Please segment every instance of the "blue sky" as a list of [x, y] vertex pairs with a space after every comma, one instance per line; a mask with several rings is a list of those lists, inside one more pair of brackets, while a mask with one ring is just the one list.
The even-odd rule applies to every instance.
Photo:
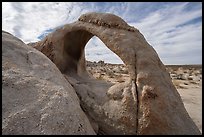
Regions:
[[[68, 23], [71, 23], [77, 20], [80, 15], [89, 12], [97, 12], [112, 13], [121, 17], [130, 25], [139, 29], [149, 43], [156, 51], [164, 64], [202, 64], [202, 3], [196, 2], [65, 2], [11, 2], [13, 3], [6, 2], [2, 2], [2, 29], [11, 33], [21, 39], [26, 43], [38, 41], [58, 27]], [[112, 63], [122, 63], [119, 57], [107, 48], [101, 40], [94, 36], [87, 44], [85, 48], [87, 60], [94, 61], [104, 60], [105, 62]]]

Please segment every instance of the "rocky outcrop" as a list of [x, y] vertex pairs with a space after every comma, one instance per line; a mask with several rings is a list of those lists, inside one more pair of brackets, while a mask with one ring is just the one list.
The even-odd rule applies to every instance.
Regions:
[[31, 134], [80, 134], [95, 134], [94, 130], [93, 130], [87, 117], [82, 110], [79, 103], [79, 99], [76, 94], [73, 88], [66, 80], [56, 66], [44, 55], [40, 52], [33, 48], [26, 45], [22, 41], [8, 33], [3, 31], [2, 34], [2, 104], [2, 134], [6, 135], [17, 134]]
[[[139, 134], [143, 135], [148, 134], [200, 134], [198, 129], [190, 117], [185, 109], [180, 96], [173, 84], [169, 75], [154, 49], [147, 42], [142, 34], [136, 29], [130, 26], [120, 18], [112, 14], [98, 13], [89, 13], [81, 16], [77, 22], [65, 25], [49, 35], [41, 41], [34, 46], [52, 60], [72, 85], [76, 91], [80, 99], [82, 108], [83, 108], [90, 120], [96, 132], [100, 134]], [[103, 41], [106, 46], [120, 57], [127, 66], [130, 77], [128, 81], [116, 85], [112, 85], [103, 81], [93, 79], [86, 71], [85, 63], [84, 48], [86, 44], [93, 36], [96, 36]]]

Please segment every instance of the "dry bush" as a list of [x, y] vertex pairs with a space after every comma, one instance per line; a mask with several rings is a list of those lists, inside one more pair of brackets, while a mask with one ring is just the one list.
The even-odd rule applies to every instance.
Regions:
[[98, 77], [95, 78], [99, 80], [104, 80], [103, 77], [104, 76], [100, 74]]
[[173, 83], [176, 88], [180, 88], [181, 86], [180, 87], [181, 81], [177, 80], [172, 80]]
[[110, 71], [106, 74], [111, 78], [114, 78], [115, 76], [114, 72]]
[[120, 74], [116, 77], [117, 81], [118, 82], [120, 83], [125, 82], [124, 77]]
[[190, 81], [191, 84], [200, 84], [198, 82], [194, 81]]

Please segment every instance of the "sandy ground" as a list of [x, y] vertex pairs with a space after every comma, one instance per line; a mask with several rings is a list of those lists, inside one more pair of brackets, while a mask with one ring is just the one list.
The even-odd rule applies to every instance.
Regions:
[[189, 89], [177, 89], [180, 94], [183, 101], [185, 107], [190, 116], [195, 123], [197, 125], [201, 132], [202, 134], [202, 82], [201, 82], [199, 87], [192, 87], [194, 86], [187, 88]]

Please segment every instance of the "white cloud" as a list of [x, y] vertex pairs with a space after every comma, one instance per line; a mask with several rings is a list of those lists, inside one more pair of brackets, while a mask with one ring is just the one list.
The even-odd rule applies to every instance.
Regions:
[[[71, 2], [11, 2], [13, 3], [2, 2], [2, 29], [11, 33], [23, 40], [26, 43], [39, 41], [39, 36], [47, 33], [49, 29], [54, 29], [59, 26], [76, 21], [81, 14], [88, 12], [106, 12], [116, 14], [132, 25], [139, 29], [142, 34], [144, 35], [147, 40], [156, 50], [164, 64], [197, 64], [202, 62], [202, 21], [192, 21], [202, 16], [202, 7], [201, 3], [186, 3], [181, 2], [177, 3], [153, 3], [133, 2], [127, 3], [123, 2], [117, 3], [103, 3], [91, 2], [87, 3]], [[106, 62], [117, 63], [123, 62], [98, 39], [94, 37], [87, 44], [86, 49], [86, 56], [88, 60], [105, 60]]]
[[180, 5], [176, 5], [172, 7], [167, 7], [163, 9], [160, 9], [150, 14], [145, 18], [141, 20], [137, 23], [129, 23], [139, 29], [144, 35], [147, 40], [155, 49], [159, 55], [164, 64], [198, 64], [202, 63], [202, 26], [201, 22], [187, 23], [197, 18], [202, 17], [202, 13], [201, 9], [197, 9], [192, 11], [188, 11], [184, 10], [188, 3], [185, 3]]
[[85, 48], [85, 55], [87, 60], [92, 61], [98, 61], [103, 60], [107, 63], [122, 64], [123, 64], [123, 61], [114, 53], [108, 48], [105, 45], [100, 39], [94, 36], [92, 39], [90, 39]]
[[3, 3], [3, 13], [2, 28], [7, 31], [24, 40], [26, 43], [34, 41], [39, 41], [39, 39], [37, 38], [40, 34], [46, 30], [55, 28], [56, 27], [73, 21], [76, 20], [81, 13], [81, 8], [76, 6], [75, 7], [76, 3], [63, 3], [41, 2], [13, 2], [11, 3]]

